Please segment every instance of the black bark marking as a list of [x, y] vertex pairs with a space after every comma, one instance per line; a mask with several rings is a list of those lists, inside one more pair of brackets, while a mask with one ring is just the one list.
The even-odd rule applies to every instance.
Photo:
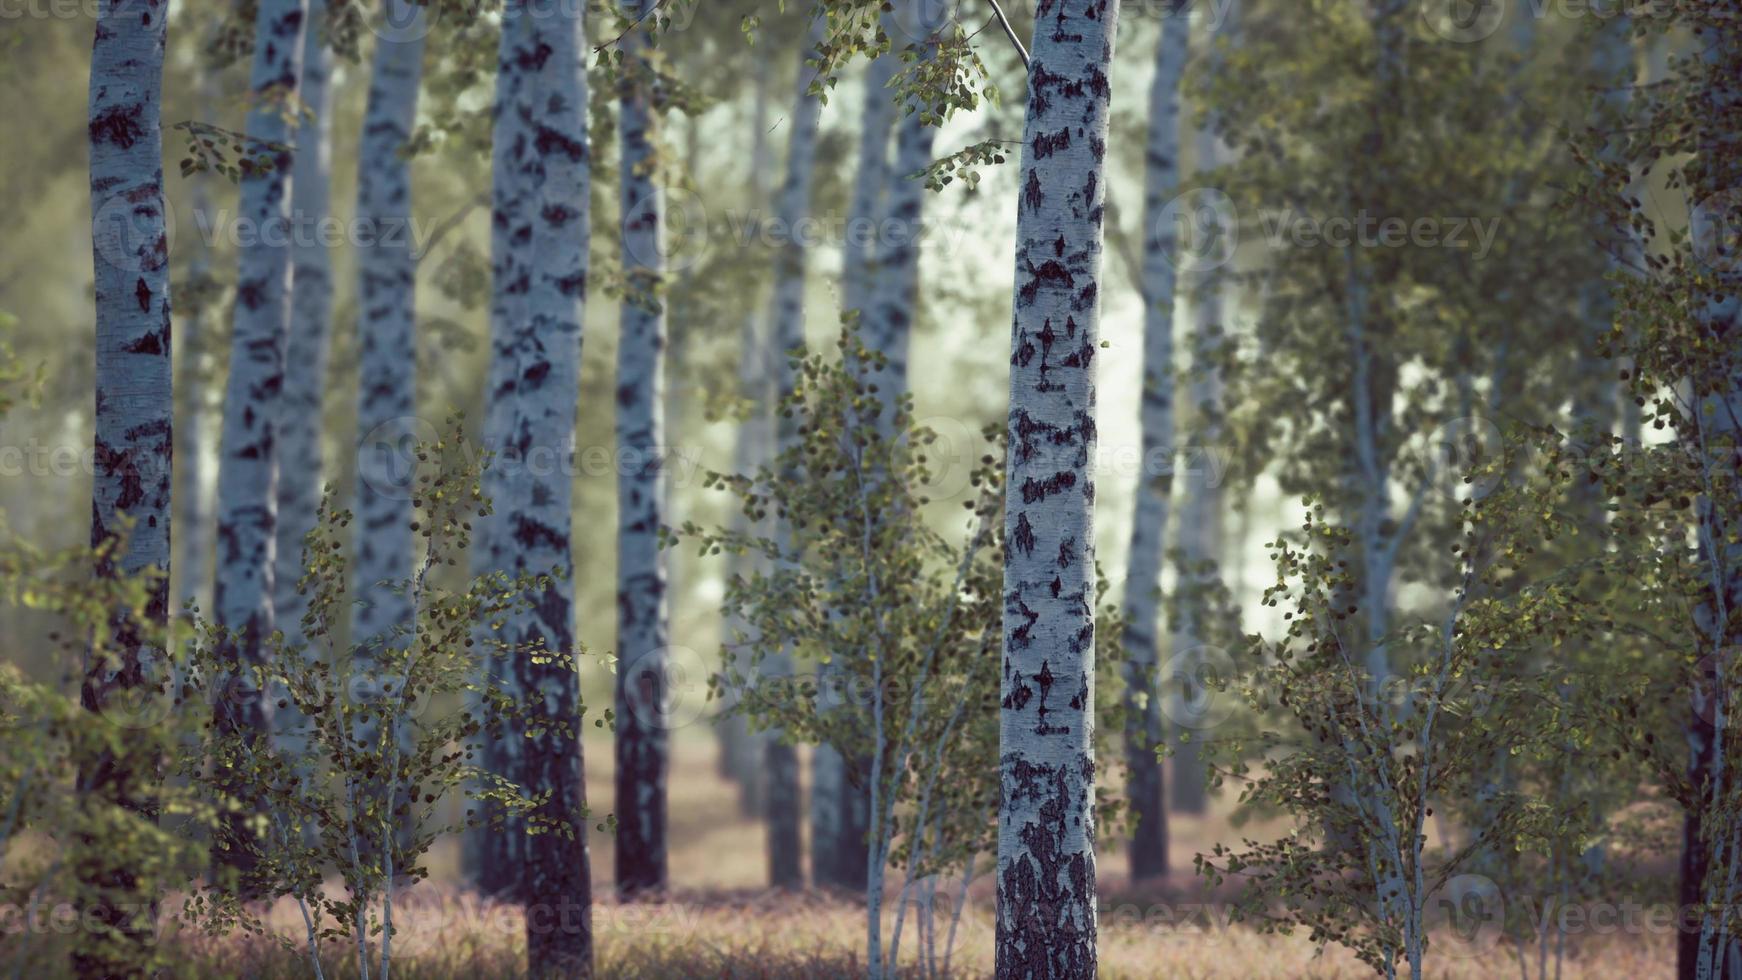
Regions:
[[93, 144], [111, 143], [123, 150], [129, 149], [145, 134], [139, 118], [144, 108], [141, 103], [132, 103], [128, 105], [112, 107], [91, 120], [89, 127], [90, 138]]
[[1036, 540], [1033, 528], [1025, 512], [1018, 515], [1017, 524], [1013, 536], [1013, 546], [1026, 557], [1032, 554], [1036, 544]]

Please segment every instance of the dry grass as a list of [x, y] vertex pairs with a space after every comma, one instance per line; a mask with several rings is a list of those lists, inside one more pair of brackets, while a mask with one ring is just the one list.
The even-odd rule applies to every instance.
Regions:
[[[712, 740], [698, 729], [678, 738], [670, 787], [673, 894], [665, 904], [618, 905], [611, 897], [611, 841], [596, 831], [590, 844], [597, 902], [593, 913], [600, 975], [609, 978], [841, 978], [862, 976], [864, 939], [863, 907], [843, 896], [771, 893], [761, 889], [766, 873], [762, 826], [739, 817], [734, 791], [716, 775]], [[1192, 891], [1134, 893], [1123, 879], [1123, 857], [1111, 854], [1102, 859], [1101, 976], [1109, 978], [1219, 978], [1366, 977], [1372, 973], [1335, 946], [1320, 953], [1299, 938], [1264, 936], [1219, 922], [1217, 904]], [[440, 882], [452, 879], [455, 857], [451, 846], [433, 856], [434, 881], [408, 890], [396, 904], [395, 976], [420, 980], [516, 976], [522, 967], [522, 920], [516, 907], [494, 904]], [[310, 976], [304, 951], [262, 938], [212, 938], [173, 928], [164, 938], [178, 978], [252, 977], [262, 980]], [[1671, 975], [1672, 936], [1590, 937], [1573, 947], [1563, 975], [1568, 980], [1609, 977], [1642, 980]], [[994, 963], [990, 880], [981, 880], [965, 913], [953, 966], [960, 976], [988, 976]], [[1457, 980], [1521, 975], [1511, 948], [1480, 949], [1448, 941], [1429, 975]], [[1190, 856], [1228, 832], [1225, 812], [1174, 821], [1174, 881], [1191, 888]], [[588, 743], [589, 797], [603, 811], [611, 798], [610, 746], [599, 738]], [[323, 966], [329, 978], [357, 978], [354, 951], [333, 944], [323, 950]], [[55, 977], [65, 960], [55, 942], [38, 938], [38, 957], [25, 976]], [[288, 938], [301, 935], [301, 922], [293, 905], [283, 902], [267, 915], [272, 928]], [[910, 962], [915, 945], [909, 919], [903, 959]], [[1240, 834], [1264, 837], [1270, 828], [1245, 827]]]

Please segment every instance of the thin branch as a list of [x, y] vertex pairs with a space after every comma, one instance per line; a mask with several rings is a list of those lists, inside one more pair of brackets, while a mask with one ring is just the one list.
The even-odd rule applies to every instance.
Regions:
[[488, 194], [481, 194], [466, 203], [454, 213], [437, 225], [413, 257], [414, 262], [419, 262], [432, 251], [439, 242], [465, 219], [475, 209], [489, 204], [490, 198]]
[[660, 9], [664, 4], [665, 0], [658, 0], [648, 6], [618, 34], [594, 47], [593, 53], [597, 54], [618, 44], [649, 17]]

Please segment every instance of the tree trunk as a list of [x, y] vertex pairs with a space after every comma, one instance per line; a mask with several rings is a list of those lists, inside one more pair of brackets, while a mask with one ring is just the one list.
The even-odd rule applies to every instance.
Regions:
[[[807, 250], [805, 239], [793, 230], [809, 214], [821, 101], [810, 89], [817, 74], [810, 64], [826, 26], [826, 19], [815, 16], [798, 65], [795, 104], [792, 112], [786, 175], [779, 197], [776, 217], [786, 231], [777, 256], [770, 327], [776, 347], [777, 403], [793, 393], [798, 373], [790, 352], [805, 345], [804, 297]], [[799, 765], [795, 747], [777, 732], [768, 739], [766, 752], [768, 835], [770, 882], [772, 887], [795, 888], [804, 884]], [[777, 423], [777, 446], [783, 453], [799, 444], [798, 419], [781, 414]], [[767, 657], [762, 675], [775, 680], [792, 675], [791, 651], [782, 649]], [[799, 479], [798, 473], [782, 473], [781, 479]]]
[[[212, 545], [212, 451], [213, 425], [210, 386], [213, 374], [208, 351], [215, 322], [213, 297], [217, 290], [206, 249], [198, 249], [190, 259], [183, 302], [184, 312], [175, 354], [178, 361], [176, 395], [179, 407], [175, 430], [174, 545], [175, 609], [183, 609], [192, 604], [209, 613], [210, 604]], [[194, 180], [189, 194], [196, 215], [210, 212], [210, 197], [204, 175]]]
[[886, 438], [897, 435], [892, 428], [895, 404], [909, 391], [908, 366], [912, 327], [916, 316], [918, 299], [920, 244], [923, 232], [924, 181], [908, 178], [931, 163], [936, 127], [922, 124], [918, 111], [902, 115], [896, 129], [895, 166], [886, 174], [889, 187], [883, 208], [878, 214], [880, 233], [875, 264], [875, 282], [863, 330], [865, 346], [887, 358], [882, 365], [867, 372], [867, 380], [878, 387], [876, 426]]
[[[305, 232], [293, 242], [291, 316], [276, 444], [282, 461], [276, 488], [277, 524], [275, 538], [273, 600], [275, 625], [284, 635], [287, 650], [305, 644], [301, 621], [308, 608], [308, 598], [300, 593], [305, 537], [316, 525], [323, 488], [322, 424], [333, 293], [330, 248]], [[309, 0], [309, 25], [305, 28], [300, 97], [311, 115], [303, 117], [295, 136], [297, 148], [291, 191], [292, 212], [302, 229], [314, 228], [329, 215], [332, 91], [330, 86], [332, 59], [324, 34], [327, 6], [325, 0]], [[274, 719], [275, 736], [282, 749], [293, 759], [306, 752], [307, 735], [293, 708]]]
[[[1199, 274], [1194, 284], [1191, 362], [1188, 390], [1191, 423], [1185, 455], [1189, 468], [1183, 480], [1176, 550], [1175, 618], [1170, 641], [1169, 675], [1175, 689], [1167, 696], [1186, 699], [1169, 713], [1174, 722], [1171, 806], [1180, 813], [1202, 814], [1206, 806], [1205, 773], [1201, 750], [1202, 732], [1193, 730], [1191, 707], [1204, 693], [1197, 688], [1207, 637], [1211, 595], [1219, 580], [1218, 561], [1222, 551], [1222, 496], [1208, 455], [1222, 445], [1222, 379], [1217, 361], [1220, 337], [1226, 333], [1225, 284], [1218, 269]], [[1199, 168], [1215, 166], [1219, 160], [1219, 141], [1207, 126], [1198, 133]]]
[[[283, 107], [298, 99], [305, 14], [304, 0], [259, 0], [250, 88], [254, 98], [245, 129], [250, 139], [283, 146], [266, 167], [243, 170], [240, 217], [260, 233], [240, 254], [228, 376], [224, 398], [218, 494], [218, 561], [213, 603], [217, 624], [237, 637], [224, 643], [221, 654], [239, 667], [261, 661], [274, 626], [277, 434], [290, 314], [289, 185], [293, 134]], [[214, 712], [217, 729], [250, 738], [269, 729], [269, 707], [245, 670], [225, 677]], [[250, 832], [239, 818], [218, 838], [218, 859], [240, 867], [253, 863], [243, 848]]]
[[[1742, 277], [1729, 236], [1735, 229], [1724, 209], [1733, 209], [1742, 180], [1742, 156], [1734, 132], [1702, 132], [1700, 152], [1705, 168], [1691, 222], [1696, 255], [1705, 257], [1705, 272], [1713, 280], [1695, 308], [1714, 347], [1731, 355], [1684, 389], [1694, 393], [1698, 441], [1686, 451], [1703, 464], [1720, 496], [1698, 501], [1700, 554], [1713, 585], [1697, 615], [1703, 642], [1698, 676], [1690, 692], [1688, 781], [1693, 790], [1693, 803], [1685, 816], [1680, 888], [1682, 902], [1705, 905], [1698, 934], [1680, 933], [1676, 975], [1685, 980], [1736, 980], [1742, 972], [1742, 942], [1734, 938], [1738, 880], [1742, 872], [1742, 820], [1735, 811], [1735, 659], [1742, 646], [1742, 536], [1738, 534], [1737, 484], [1742, 483], [1742, 372], [1735, 353], [1742, 345]], [[1711, 31], [1703, 43], [1701, 71], [1709, 72], [1705, 97], [1711, 120], [1732, 119], [1742, 98], [1736, 87], [1737, 64], [1742, 60], [1742, 36], [1722, 28]]]
[[1157, 46], [1149, 102], [1150, 126], [1145, 158], [1144, 227], [1141, 292], [1144, 304], [1143, 375], [1140, 414], [1141, 458], [1125, 585], [1126, 714], [1125, 753], [1128, 802], [1136, 821], [1131, 844], [1130, 867], [1133, 882], [1167, 877], [1168, 868], [1166, 813], [1163, 806], [1163, 771], [1156, 754], [1163, 737], [1157, 676], [1157, 636], [1160, 581], [1173, 479], [1174, 407], [1173, 318], [1175, 302], [1177, 231], [1164, 212], [1179, 190], [1178, 146], [1179, 89], [1189, 42], [1188, 14], [1182, 9], [1165, 13]]
[[[416, 119], [426, 27], [423, 7], [406, 0], [384, 0], [384, 27], [377, 32], [360, 146], [356, 219], [362, 232], [357, 241], [359, 359], [353, 580], [351, 689], [358, 698], [399, 698], [406, 682], [394, 666], [380, 665], [389, 650], [403, 650], [410, 641], [414, 612], [409, 580], [414, 568], [413, 497], [417, 475], [416, 442], [434, 436], [415, 417], [417, 358], [415, 288], [417, 260], [411, 235], [412, 195], [410, 164], [404, 153]], [[376, 783], [366, 787], [386, 815], [398, 806], [391, 787]], [[372, 724], [361, 726], [356, 737], [367, 743], [381, 737]], [[409, 733], [402, 725], [388, 736], [404, 742]], [[401, 838], [414, 828], [393, 826], [392, 832]]]
[[[740, 426], [733, 457], [734, 473], [749, 474], [768, 456], [768, 431], [772, 426], [769, 379], [772, 367], [771, 344], [760, 329], [760, 315], [752, 311], [744, 317], [738, 372], [739, 396], [748, 403], [750, 414]], [[740, 813], [751, 818], [763, 816], [763, 759], [766, 750], [764, 734], [750, 732], [747, 718], [740, 712], [728, 710], [722, 720], [723, 764], [738, 785]], [[768, 174], [771, 169], [768, 150], [770, 59], [757, 59], [751, 131], [751, 206], [762, 207], [769, 197]], [[757, 559], [750, 555], [728, 554], [728, 576], [735, 578], [748, 574]], [[729, 643], [736, 632], [746, 632], [749, 625], [734, 617], [723, 620], [722, 634]], [[736, 509], [732, 517], [734, 531], [748, 531], [748, 520]], [[743, 660], [728, 653], [727, 669]], [[724, 709], [732, 709], [736, 703], [729, 691]]]
[[514, 689], [534, 717], [515, 720], [507, 737], [518, 743], [515, 781], [540, 800], [530, 820], [540, 832], [525, 838], [519, 898], [527, 910], [528, 970], [533, 977], [590, 976], [593, 958], [587, 837], [588, 825], [580, 732], [583, 724], [575, 656], [571, 543], [572, 462], [582, 321], [588, 262], [590, 164], [586, 139], [586, 47], [581, 7], [557, 0], [535, 0], [508, 8], [505, 63], [524, 75], [507, 110], [521, 126], [506, 162], [520, 205], [508, 232], [504, 289], [523, 291], [510, 324], [514, 387], [507, 394], [506, 443], [501, 446], [498, 544], [509, 552], [502, 572], [545, 576], [528, 609], [504, 616]]
[[[274, 619], [290, 647], [302, 643], [301, 618], [307, 608], [307, 598], [298, 594], [304, 537], [314, 528], [322, 492], [323, 471], [321, 425], [333, 293], [330, 250], [306, 234], [295, 239], [292, 255], [293, 298], [277, 444], [282, 462], [277, 488], [277, 523], [274, 586]], [[307, 228], [329, 216], [332, 93], [330, 85], [331, 53], [322, 36], [327, 7], [325, 0], [309, 0], [309, 23], [304, 40], [300, 98], [312, 115], [304, 118], [294, 137], [298, 148], [292, 180], [292, 213]]]
[[[484, 392], [483, 447], [494, 455], [481, 477], [481, 489], [491, 508], [477, 522], [471, 570], [475, 578], [513, 568], [513, 542], [504, 526], [510, 461], [506, 456], [512, 436], [513, 407], [519, 379], [516, 347], [527, 280], [525, 242], [531, 237], [530, 186], [517, 169], [525, 140], [533, 138], [518, 110], [531, 70], [518, 62], [520, 51], [529, 45], [527, 18], [519, 16], [520, 4], [506, 7], [499, 42], [492, 134], [491, 237], [492, 285], [489, 316], [491, 351]], [[486, 895], [503, 895], [518, 886], [526, 841], [524, 821], [492, 806], [467, 839], [466, 856], [472, 882]], [[520, 769], [520, 741], [486, 731], [475, 746], [481, 766], [491, 774], [513, 780]], [[499, 636], [484, 623], [475, 634], [475, 643], [487, 656], [487, 682], [509, 693], [515, 692], [512, 665], [492, 646]]]
[[[888, 85], [900, 62], [894, 52], [872, 59], [866, 67], [857, 169], [842, 248], [843, 312], [860, 315], [861, 339], [870, 347], [876, 342], [869, 336], [872, 304], [882, 275], [880, 230], [890, 181], [890, 138], [896, 110]], [[816, 746], [812, 754], [810, 869], [814, 883], [862, 893], [866, 883], [868, 799], [863, 760], [847, 758], [839, 748], [827, 743]], [[827, 711], [838, 697], [840, 666], [832, 661], [818, 664], [819, 711]], [[880, 389], [878, 398], [894, 397], [890, 389]]]
[[[147, 647], [146, 629], [168, 627], [173, 415], [170, 281], [162, 171], [161, 100], [168, 3], [131, 4], [108, 0], [99, 9], [92, 52], [88, 107], [89, 169], [96, 324], [94, 458], [91, 539], [94, 548], [125, 548], [97, 553], [95, 575], [115, 579], [155, 572], [144, 611], [148, 624], [123, 614], [112, 617], [110, 645], [87, 657], [80, 691], [83, 709], [101, 715], [115, 699], [149, 696], [166, 685], [160, 652]], [[74, 955], [74, 970], [80, 976], [137, 975], [155, 937], [153, 885], [127, 855], [113, 853], [104, 841], [88, 840], [78, 870], [89, 893], [80, 912], [91, 925]], [[92, 805], [122, 807], [154, 820], [161, 762], [152, 748], [156, 738], [127, 739], [81, 764], [77, 792]]]
[[[406, 0], [385, 0], [386, 21], [394, 27], [377, 38], [359, 156], [357, 221], [365, 231], [357, 245], [359, 368], [355, 583], [358, 599], [353, 611], [352, 642], [365, 652], [400, 644], [412, 616], [411, 595], [403, 586], [413, 567], [412, 505], [416, 424], [415, 252], [411, 239], [412, 193], [409, 161], [402, 155], [416, 120], [424, 36], [422, 8]], [[373, 657], [366, 652], [358, 668], [365, 671]]]
[[[620, 99], [622, 262], [627, 287], [622, 306], [617, 385], [618, 499], [618, 661], [615, 713], [615, 883], [621, 898], [665, 891], [668, 881], [666, 840], [668, 752], [667, 697], [669, 625], [666, 568], [659, 537], [664, 521], [664, 359], [666, 342], [663, 208], [650, 129], [653, 125], [645, 54], [651, 44], [645, 32], [636, 28], [621, 41], [632, 64], [621, 76]], [[624, 0], [624, 16], [633, 20], [647, 16], [655, 0]]]
[[1000, 732], [1001, 757], [996, 946], [999, 978], [1094, 977], [1097, 924], [1094, 841], [1094, 528], [1095, 383], [1105, 183], [1104, 170], [1110, 91], [1108, 80], [1118, 2], [1065, 6], [1046, 0], [1036, 11], [1018, 196], [1006, 487], [1005, 615]]

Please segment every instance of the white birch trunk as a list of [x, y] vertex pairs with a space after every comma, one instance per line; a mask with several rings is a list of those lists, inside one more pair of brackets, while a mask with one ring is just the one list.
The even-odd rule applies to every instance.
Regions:
[[1127, 799], [1136, 821], [1129, 854], [1133, 881], [1166, 877], [1168, 869], [1166, 814], [1163, 805], [1163, 771], [1155, 753], [1163, 740], [1157, 673], [1157, 634], [1161, 575], [1173, 478], [1174, 438], [1174, 323], [1177, 229], [1164, 213], [1179, 188], [1179, 91], [1189, 44], [1188, 15], [1184, 9], [1165, 13], [1157, 45], [1149, 101], [1149, 128], [1145, 159], [1144, 226], [1141, 291], [1144, 304], [1143, 373], [1140, 418], [1141, 460], [1125, 582], [1126, 717], [1125, 750]]
[[[386, 21], [395, 28], [377, 37], [359, 155], [357, 220], [364, 233], [357, 242], [359, 367], [357, 477], [355, 507], [353, 645], [363, 653], [354, 669], [363, 674], [383, 647], [402, 645], [412, 616], [412, 598], [405, 584], [413, 568], [413, 453], [419, 427], [414, 424], [416, 385], [415, 281], [416, 259], [410, 230], [412, 195], [410, 164], [402, 154], [415, 124], [423, 53], [423, 9], [407, 0], [385, 0]], [[390, 681], [377, 677], [370, 690]]]
[[924, 230], [923, 208], [926, 192], [923, 180], [908, 178], [931, 163], [936, 128], [921, 124], [919, 113], [903, 114], [896, 128], [895, 162], [888, 174], [888, 192], [878, 217], [882, 233], [874, 266], [875, 280], [863, 333], [867, 347], [887, 358], [882, 365], [866, 371], [867, 380], [878, 387], [876, 427], [886, 436], [892, 436], [893, 405], [909, 390], [908, 369], [912, 327], [917, 316], [920, 246]]
[[[250, 87], [254, 99], [245, 127], [252, 139], [287, 146], [264, 168], [243, 173], [240, 216], [259, 230], [259, 237], [241, 250], [223, 414], [218, 484], [217, 563], [213, 604], [217, 624], [237, 636], [221, 652], [239, 666], [259, 662], [274, 625], [277, 435], [290, 315], [289, 206], [293, 135], [284, 107], [298, 98], [306, 7], [303, 0], [259, 0]], [[270, 724], [269, 706], [245, 671], [224, 678], [214, 718], [219, 731], [266, 734]], [[238, 817], [218, 839], [219, 860], [243, 867], [251, 863], [239, 840], [252, 833]]]
[[1105, 185], [1104, 174], [1116, 1], [1072, 5], [1043, 0], [1036, 13], [1018, 195], [1006, 486], [1006, 535], [996, 947], [999, 978], [1094, 977], [1096, 970], [1097, 911], [1094, 842], [1094, 530], [1095, 380]]
[[[80, 697], [85, 710], [101, 714], [114, 698], [164, 686], [160, 656], [146, 645], [142, 626], [167, 627], [169, 594], [173, 413], [170, 282], [162, 172], [161, 101], [168, 3], [105, 1], [98, 10], [92, 53], [88, 104], [89, 170], [95, 303], [95, 411], [91, 544], [114, 547], [124, 534], [126, 548], [98, 554], [97, 576], [120, 579], [153, 570], [162, 576], [151, 584], [144, 613], [149, 625], [125, 616], [113, 616], [111, 645], [85, 663]], [[152, 938], [152, 929], [138, 927], [139, 902], [155, 902], [155, 896], [142, 893], [136, 870], [98, 850], [85, 854], [80, 877], [93, 890], [81, 910], [87, 921], [118, 930], [119, 949], [101, 935], [80, 946], [73, 963], [79, 975], [131, 974], [128, 964]], [[80, 768], [78, 792], [152, 816], [159, 761], [123, 742]]]
[[1216, 468], [1208, 464], [1207, 454], [1217, 451], [1222, 441], [1222, 379], [1215, 361], [1218, 335], [1225, 330], [1225, 297], [1219, 276], [1212, 272], [1198, 287], [1193, 306], [1191, 377], [1187, 392], [1192, 421], [1186, 455], [1189, 468], [1183, 479], [1176, 549], [1176, 612], [1170, 639], [1170, 674], [1179, 686], [1167, 694], [1184, 700], [1169, 714], [1176, 721], [1170, 802], [1181, 813], [1202, 814], [1207, 803], [1199, 733], [1183, 722], [1203, 692], [1195, 690], [1205, 650], [1209, 594], [1220, 579], [1217, 562], [1222, 550], [1222, 496], [1214, 481]]
[[500, 447], [500, 542], [509, 559], [500, 571], [548, 576], [531, 609], [508, 614], [504, 634], [512, 646], [513, 684], [525, 705], [548, 726], [507, 736], [519, 741], [515, 781], [541, 800], [534, 814], [547, 829], [525, 839], [518, 899], [541, 914], [527, 916], [529, 972], [534, 975], [589, 976], [593, 952], [579, 688], [576, 674], [571, 543], [572, 464], [582, 324], [588, 262], [590, 164], [587, 145], [586, 44], [581, 7], [561, 0], [532, 0], [520, 8], [510, 7], [504, 43], [511, 46], [504, 61], [523, 76], [507, 110], [521, 126], [506, 163], [523, 207], [507, 236], [508, 280], [497, 287], [523, 291], [511, 323], [514, 388], [507, 394], [506, 443]]
[[[799, 766], [795, 747], [775, 732], [768, 740], [766, 753], [768, 838], [771, 886], [796, 889], [804, 882]], [[794, 229], [809, 213], [821, 103], [809, 89], [817, 73], [810, 64], [827, 22], [815, 16], [796, 71], [796, 96], [789, 122], [791, 128], [785, 177], [775, 215], [787, 230]], [[805, 345], [804, 297], [807, 248], [802, 236], [790, 233], [780, 245], [776, 263], [770, 326], [776, 348], [777, 403], [793, 393], [798, 372], [789, 352]], [[766, 657], [762, 674], [772, 680], [790, 676], [793, 668], [790, 651], [783, 649]], [[798, 419], [782, 416], [777, 423], [777, 446], [783, 452], [799, 444]], [[798, 474], [782, 473], [781, 479], [797, 479]]]
[[[290, 647], [304, 643], [301, 621], [309, 602], [297, 591], [303, 568], [303, 540], [316, 523], [323, 486], [321, 428], [333, 295], [330, 251], [313, 237], [300, 235], [293, 245], [291, 317], [277, 442], [282, 463], [276, 491], [278, 519], [275, 538], [274, 619]], [[309, 0], [309, 26], [305, 29], [300, 97], [312, 116], [304, 117], [294, 137], [297, 146], [292, 185], [292, 212], [305, 229], [330, 215], [331, 85], [332, 56], [323, 36], [326, 0]]]
[[[663, 206], [651, 133], [654, 119], [644, 66], [650, 42], [644, 30], [631, 30], [621, 43], [629, 57], [640, 64], [624, 72], [619, 97], [621, 236], [622, 266], [628, 286], [622, 305], [616, 400], [618, 467], [618, 662], [615, 713], [615, 877], [618, 894], [625, 898], [664, 891], [668, 883], [666, 844], [666, 784], [668, 771], [667, 690], [669, 627], [666, 564], [658, 536], [664, 521], [664, 382], [666, 341]], [[654, 0], [624, 0], [624, 15], [633, 21], [650, 13]]]
[[[415, 126], [426, 28], [423, 7], [406, 0], [383, 0], [383, 28], [377, 31], [360, 145], [356, 219], [361, 232], [356, 241], [359, 344], [356, 471], [354, 517], [350, 689], [352, 696], [368, 700], [399, 697], [406, 681], [397, 668], [380, 664], [389, 650], [402, 650], [409, 642], [415, 613], [410, 581], [415, 561], [412, 526], [416, 443], [425, 430], [414, 417], [417, 373], [415, 286], [417, 261], [411, 231], [413, 197], [409, 160], [402, 154]], [[391, 780], [365, 786], [385, 815], [397, 807]], [[372, 723], [360, 726], [357, 737], [366, 743], [379, 737]], [[409, 730], [399, 725], [389, 736], [404, 744]], [[414, 828], [391, 826], [392, 839], [402, 839]], [[386, 848], [393, 841], [381, 834], [377, 839]]]
[[[762, 335], [760, 313], [746, 314], [742, 330], [738, 374], [739, 395], [749, 403], [751, 413], [740, 426], [734, 449], [733, 472], [748, 475], [767, 456], [768, 430], [772, 426], [770, 380], [772, 364], [769, 339]], [[762, 814], [762, 760], [766, 750], [764, 735], [750, 732], [746, 717], [733, 710], [724, 717], [722, 732], [723, 750], [731, 778], [738, 784], [740, 813], [754, 818]], [[769, 105], [770, 59], [758, 59], [751, 122], [751, 206], [762, 207], [768, 199], [769, 143], [767, 138]], [[746, 575], [756, 560], [749, 555], [728, 555], [728, 576]], [[728, 617], [721, 628], [727, 641], [749, 628], [741, 618]], [[750, 528], [740, 509], [734, 509], [732, 529], [743, 532]], [[730, 653], [731, 660], [724, 666], [743, 665], [742, 658]], [[736, 704], [730, 692], [724, 709]]]
[[[304, 537], [315, 528], [323, 489], [322, 424], [333, 295], [330, 251], [317, 238], [304, 234], [293, 241], [291, 315], [277, 433], [280, 462], [277, 483], [273, 598], [275, 626], [283, 633], [287, 650], [306, 643], [302, 625], [309, 599], [298, 590], [303, 572]], [[325, 0], [309, 0], [309, 18], [304, 33], [300, 97], [311, 115], [302, 117], [295, 138], [297, 150], [292, 173], [291, 211], [300, 228], [313, 228], [330, 215], [331, 91], [332, 56], [324, 35], [327, 6]], [[306, 721], [295, 708], [286, 708], [273, 718], [275, 740], [287, 757], [296, 760], [307, 752]]]
[[[516, 108], [530, 73], [517, 61], [529, 27], [518, 3], [505, 7], [499, 44], [492, 133], [490, 359], [485, 382], [482, 443], [493, 458], [481, 478], [481, 489], [492, 508], [476, 522], [471, 571], [475, 578], [512, 568], [512, 543], [504, 529], [506, 476], [511, 463], [503, 455], [511, 439], [518, 377], [515, 348], [527, 278], [525, 245], [513, 243], [530, 239], [529, 184], [519, 176], [515, 166], [529, 133]], [[507, 814], [492, 813], [485, 816], [502, 819], [500, 824], [485, 823], [467, 837], [467, 857], [473, 883], [487, 895], [504, 894], [518, 883], [525, 845], [524, 822]], [[520, 769], [520, 740], [485, 733], [476, 746], [481, 765], [492, 774], [513, 780]], [[498, 636], [484, 623], [474, 639], [488, 658], [488, 681], [506, 691], [514, 691], [514, 672], [493, 645]]]

